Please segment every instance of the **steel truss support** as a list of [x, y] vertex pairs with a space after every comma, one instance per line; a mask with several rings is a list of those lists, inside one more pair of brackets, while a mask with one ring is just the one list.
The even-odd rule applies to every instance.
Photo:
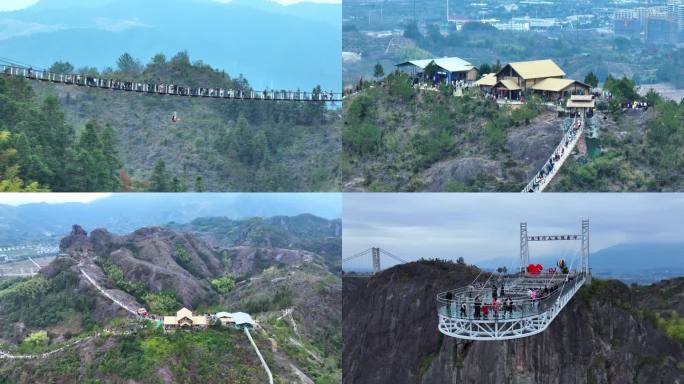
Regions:
[[373, 247], [372, 250], [372, 261], [373, 269], [374, 273], [378, 273], [381, 271], [380, 256], [380, 248]]
[[584, 283], [585, 279], [584, 275], [580, 275], [581, 277], [575, 280], [573, 288], [566, 292], [546, 311], [532, 316], [508, 319], [504, 318], [485, 320], [461, 319], [456, 316], [452, 316], [442, 313], [438, 313], [439, 321], [439, 331], [448, 336], [462, 339], [475, 340], [507, 340], [525, 337], [540, 333], [547, 329], [549, 325], [567, 304]]
[[529, 265], [529, 253], [528, 240], [527, 223], [523, 221], [520, 225], [520, 272], [524, 273], [527, 265]]
[[581, 270], [585, 275], [589, 275], [589, 257], [590, 253], [589, 248], [589, 220], [582, 220], [582, 232], [581, 236], [582, 246], [582, 261]]

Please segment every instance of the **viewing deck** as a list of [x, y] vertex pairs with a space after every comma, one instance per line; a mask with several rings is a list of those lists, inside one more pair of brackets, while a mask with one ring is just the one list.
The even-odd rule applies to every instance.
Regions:
[[[586, 274], [572, 272], [568, 274], [544, 274], [538, 275], [520, 274], [506, 276], [498, 280], [439, 293], [437, 297], [438, 305], [439, 331], [448, 336], [471, 340], [506, 340], [530, 336], [544, 331], [586, 281]], [[497, 294], [496, 305], [492, 305], [494, 286], [496, 286]], [[538, 290], [535, 299], [531, 295], [532, 290]], [[487, 304], [487, 315], [483, 308]], [[503, 296], [501, 292], [502, 284], [504, 288]], [[480, 305], [475, 301], [479, 297]], [[507, 305], [509, 297], [511, 305]]]

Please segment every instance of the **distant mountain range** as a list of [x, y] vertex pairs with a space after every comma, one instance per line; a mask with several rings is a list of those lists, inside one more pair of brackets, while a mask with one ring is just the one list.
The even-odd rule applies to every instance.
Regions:
[[187, 50], [192, 60], [201, 60], [234, 76], [244, 74], [256, 89], [267, 87], [310, 89], [319, 84], [326, 90], [339, 90], [341, 86], [341, 5], [308, 3], [283, 6], [269, 0], [236, 0], [226, 3], [209, 0], [97, 0], [93, 1], [73, 0], [42, 0], [35, 5], [21, 11], [0, 13], [0, 55], [41, 68], [48, 67], [57, 60], [68, 61], [77, 67], [96, 67], [101, 69], [114, 63], [122, 53], [127, 52], [147, 63], [155, 53], [164, 53], [169, 57], [183, 50]]
[[306, 213], [330, 219], [340, 218], [341, 212], [341, 204], [335, 204], [334, 198], [328, 195], [236, 194], [116, 194], [110, 197], [96, 200], [88, 204], [78, 203], [52, 204], [29, 204], [16, 207], [0, 204], [0, 245], [23, 244], [29, 242], [57, 242], [63, 236], [68, 234], [73, 224], [80, 224], [88, 231], [98, 228], [107, 228], [111, 233], [124, 234], [144, 226], [163, 225], [173, 222], [186, 223], [200, 217], [219, 216], [235, 219], [250, 217], [294, 216]]
[[[684, 276], [684, 243], [637, 243], [633, 244], [618, 244], [590, 254], [590, 267], [594, 275], [602, 277], [619, 279], [628, 282], [648, 283], [671, 277]], [[498, 258], [474, 263], [480, 267], [491, 270], [501, 266], [505, 266], [510, 269], [515, 267], [511, 259]], [[534, 263], [541, 263], [545, 268], [555, 265], [559, 257], [545, 257], [535, 259]], [[571, 260], [566, 260], [569, 264]]]

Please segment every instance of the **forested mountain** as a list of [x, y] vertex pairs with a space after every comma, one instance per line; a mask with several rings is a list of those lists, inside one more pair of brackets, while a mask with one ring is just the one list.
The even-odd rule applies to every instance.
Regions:
[[243, 220], [235, 220], [224, 217], [208, 217], [196, 219], [186, 224], [170, 224], [169, 227], [193, 233], [213, 243], [223, 246], [252, 246], [307, 250], [321, 256], [325, 265], [333, 272], [339, 271], [341, 264], [342, 240], [341, 242], [342, 225], [341, 220], [328, 220], [309, 214], [304, 214], [291, 217], [279, 216], [264, 218], [257, 217]]
[[661, 98], [658, 94], [651, 92], [642, 99], [650, 106], [648, 111], [622, 109], [618, 103], [635, 98], [634, 84], [631, 80], [623, 78], [617, 81], [618, 89], [613, 90], [614, 98], [612, 103], [606, 106], [598, 138], [599, 151], [592, 156], [584, 158], [572, 158], [564, 166], [558, 177], [551, 185], [550, 191], [558, 192], [573, 191], [664, 191], [668, 192], [684, 190], [684, 100], [677, 102]]
[[[47, 382], [58, 383], [86, 382], [137, 383], [150, 382], [179, 383], [265, 383], [266, 375], [246, 336], [239, 330], [213, 325], [206, 329], [165, 333], [155, 327], [152, 321], [136, 319], [94, 287], [85, 274], [97, 281], [104, 291], [129, 308], [146, 307], [154, 316], [170, 315], [183, 306], [191, 308], [195, 314], [246, 311], [259, 323], [251, 332], [278, 384], [298, 382], [324, 384], [339, 383], [341, 375], [341, 280], [325, 267], [321, 256], [305, 250], [251, 245], [222, 247], [205, 241], [188, 232], [158, 227], [141, 228], [125, 236], [117, 236], [102, 228], [88, 233], [76, 224], [70, 234], [60, 241], [60, 256], [33, 278], [0, 282], [0, 350], [14, 354], [40, 354], [67, 345], [65, 349], [40, 359], [0, 359], [0, 382], [23, 383]], [[67, 346], [80, 339], [80, 344]]]
[[[111, 127], [100, 125], [93, 121], [87, 122], [80, 135], [77, 135], [74, 128], [66, 123], [57, 98], [49, 97], [39, 101], [29, 83], [21, 79], [2, 76], [0, 80], [0, 129], [2, 133], [0, 139], [5, 154], [0, 165], [0, 171], [3, 177], [3, 190], [22, 190], [21, 180], [57, 191], [76, 190], [80, 191], [119, 190], [119, 182], [115, 176], [120, 166], [115, 146], [115, 135]], [[29, 184], [28, 190], [39, 186]]]
[[407, 75], [397, 72], [389, 75], [379, 84], [361, 83], [362, 90], [346, 100], [342, 134], [344, 147], [341, 166], [345, 190], [398, 191], [463, 191], [492, 190], [518, 191], [522, 189], [528, 176], [532, 176], [545, 161], [562, 136], [560, 121], [534, 98], [522, 108], [512, 110], [473, 92], [467, 92], [463, 97], [455, 97], [451, 88], [445, 87], [439, 92], [420, 92], [413, 88]]
[[[189, 193], [181, 194], [159, 193], [147, 194], [116, 194], [87, 203], [39, 204], [27, 204], [15, 207], [0, 204], [0, 246], [22, 245], [29, 243], [55, 243], [58, 239], [68, 234], [74, 222], [78, 222], [87, 230], [103, 227], [116, 234], [124, 234], [144, 226], [159, 226], [169, 224], [210, 235], [215, 234], [218, 245], [234, 245], [232, 235], [227, 229], [234, 227], [256, 229], [262, 224], [276, 223], [279, 237], [278, 246], [287, 246], [290, 238], [296, 238], [298, 247], [306, 241], [327, 243], [326, 236], [337, 236], [339, 242], [339, 218], [341, 214], [341, 195], [325, 194], [289, 194], [284, 196], [279, 194], [209, 194]], [[250, 234], [250, 240], [258, 235], [258, 231]], [[311, 251], [317, 252], [326, 248], [322, 246]], [[256, 217], [269, 217], [269, 219], [260, 219]], [[292, 224], [283, 226], [280, 222]]]
[[[5, 131], [1, 145], [8, 151], [0, 167], [9, 189], [20, 189], [17, 177], [31, 188], [45, 188], [55, 191], [157, 191], [254, 190], [283, 191], [335, 189], [339, 135], [337, 112], [326, 108], [322, 103], [260, 102], [243, 100], [197, 99], [119, 92], [42, 83], [29, 83], [25, 80], [3, 77], [0, 81], [0, 127]], [[187, 53], [182, 52], [169, 59], [159, 53], [145, 66], [128, 54], [121, 55], [114, 70], [108, 68], [101, 72], [94, 68], [84, 68], [79, 72], [101, 77], [177, 84], [192, 87], [207, 87], [243, 90], [252, 89], [246, 79], [240, 76], [234, 78], [199, 61], [192, 63]], [[71, 64], [58, 61], [50, 69], [60, 74], [75, 71]], [[174, 112], [181, 121], [171, 122]]]
[[[344, 105], [342, 173], [344, 190], [401, 191], [520, 191], [548, 159], [560, 141], [568, 121], [534, 97], [528, 97], [524, 107], [513, 109], [486, 98], [475, 90], [465, 91], [463, 96], [455, 96], [452, 88], [443, 86], [439, 92], [415, 90], [406, 75], [396, 71], [380, 81], [358, 83], [358, 92], [347, 98]], [[576, 149], [549, 187], [554, 191], [675, 191], [684, 189], [684, 154], [681, 143], [684, 139], [684, 104], [664, 99], [652, 91], [644, 97], [638, 95], [635, 84], [631, 79], [609, 77], [603, 87], [614, 95], [610, 101], [598, 100], [594, 122], [597, 137], [586, 141], [591, 148], [584, 156]], [[635, 100], [648, 101], [648, 110], [623, 107]]]

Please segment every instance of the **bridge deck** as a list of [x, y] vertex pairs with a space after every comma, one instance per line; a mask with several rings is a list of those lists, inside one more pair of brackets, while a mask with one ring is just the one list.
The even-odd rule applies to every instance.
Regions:
[[583, 118], [579, 119], [575, 118], [570, 126], [566, 131], [561, 141], [549, 158], [544, 164], [540, 170], [525, 187], [521, 192], [543, 192], [558, 172], [564, 163], [569, 157], [583, 133], [585, 123]]
[[[522, 275], [506, 277], [502, 282], [505, 288], [503, 301], [497, 296], [497, 304], [493, 306], [492, 283], [477, 287], [471, 286], [441, 293], [437, 297], [438, 307], [439, 331], [451, 337], [474, 340], [502, 340], [526, 337], [543, 331], [564, 307], [585, 282], [585, 274], [572, 273], [567, 275], [552, 275], [547, 279]], [[542, 290], [549, 288], [533, 301], [528, 293], [535, 288]], [[488, 310], [485, 316], [484, 305]], [[511, 305], [507, 305], [509, 297]], [[476, 299], [481, 303], [476, 305]]]
[[295, 102], [338, 102], [342, 101], [341, 93], [329, 92], [310, 92], [286, 90], [266, 90], [262, 91], [248, 90], [238, 90], [218, 88], [197, 88], [181, 86], [174, 84], [160, 84], [113, 79], [75, 74], [58, 74], [14, 66], [0, 65], [0, 74], [20, 77], [35, 80], [70, 85], [83, 86], [95, 88], [151, 94], [190, 97], [195, 97], [246, 100], [290, 101]]

